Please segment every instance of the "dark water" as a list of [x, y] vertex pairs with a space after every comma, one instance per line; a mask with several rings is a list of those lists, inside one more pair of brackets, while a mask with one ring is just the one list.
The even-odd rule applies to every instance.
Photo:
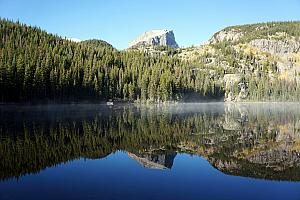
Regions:
[[210, 104], [182, 104], [166, 107], [149, 107], [89, 105], [14, 106], [6, 105], [0, 106], [0, 199], [158, 199], [286, 199], [300, 199], [300, 104], [232, 104], [212, 103]]

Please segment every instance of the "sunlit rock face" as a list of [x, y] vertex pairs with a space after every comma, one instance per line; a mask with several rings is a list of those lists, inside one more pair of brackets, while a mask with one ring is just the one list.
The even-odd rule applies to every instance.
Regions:
[[131, 42], [129, 43], [128, 48], [134, 48], [144, 46], [167, 46], [173, 48], [177, 48], [179, 47], [175, 39], [175, 38], [174, 34], [172, 30], [152, 30], [143, 33]]
[[229, 41], [234, 42], [241, 38], [244, 34], [241, 31], [233, 29], [231, 30], [226, 30], [228, 31], [223, 30], [216, 33], [213, 36], [208, 42], [208, 44], [214, 44], [225, 41]]
[[289, 39], [280, 40], [270, 39], [256, 39], [251, 41], [250, 44], [251, 45], [254, 47], [261, 49], [263, 51], [267, 52], [271, 54], [283, 55], [293, 53], [299, 53], [300, 51], [300, 39], [298, 38], [293, 38]]
[[175, 152], [157, 151], [152, 151], [150, 152], [146, 152], [132, 153], [128, 153], [129, 157], [137, 161], [143, 166], [147, 168], [156, 169], [160, 169], [162, 170], [167, 169], [171, 169], [173, 165], [174, 157], [175, 159], [176, 154]]

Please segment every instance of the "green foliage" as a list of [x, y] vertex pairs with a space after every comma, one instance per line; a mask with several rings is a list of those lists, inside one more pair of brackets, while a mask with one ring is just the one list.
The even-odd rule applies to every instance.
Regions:
[[[277, 73], [277, 62], [267, 59], [263, 61], [254, 54], [245, 54], [235, 49], [229, 40], [212, 45], [218, 52], [214, 54], [207, 52], [203, 55], [198, 55], [196, 61], [183, 61], [177, 55], [181, 51], [163, 46], [155, 47], [155, 50], [164, 52], [153, 55], [145, 52], [135, 50], [119, 51], [105, 41], [99, 40], [89, 40], [77, 43], [47, 33], [35, 27], [31, 27], [1, 19], [0, 24], [0, 102], [22, 102], [40, 100], [62, 101], [101, 100], [113, 99], [123, 101], [160, 102], [162, 101], [208, 99], [219, 98], [224, 95], [223, 75], [231, 73], [247, 75], [245, 82], [249, 87], [249, 100], [299, 100], [299, 88], [296, 81], [275, 81], [268, 78], [263, 79], [264, 84], [259, 80], [262, 76], [267, 77], [267, 72]], [[240, 41], [272, 34], [278, 31], [283, 31], [294, 36], [299, 36], [299, 22], [280, 22], [230, 27], [226, 29], [240, 29], [246, 33]], [[231, 90], [236, 96], [239, 92], [238, 83]], [[228, 63], [229, 67], [224, 67], [224, 62]], [[213, 65], [209, 64], [213, 58]], [[247, 69], [247, 65], [253, 67]]]
[[[5, 20], [0, 20], [0, 34], [1, 46], [0, 53], [1, 57], [0, 64], [0, 86], [1, 92], [0, 97], [2, 102], [19, 101], [27, 101], [48, 99], [57, 101], [60, 100], [70, 100], [75, 101], [83, 99], [88, 99], [103, 100], [107, 99], [126, 100], [133, 101], [137, 99], [144, 100], [150, 99], [153, 101], [164, 100], [162, 101], [172, 100], [176, 97], [181, 96], [183, 92], [190, 91], [194, 91], [191, 87], [192, 78], [188, 64], [170, 56], [175, 54], [176, 50], [165, 47], [166, 55], [154, 56], [138, 51], [118, 51], [109, 44], [100, 40], [90, 40], [77, 43], [49, 34], [35, 27], [29, 27], [23, 24], [15, 23]], [[180, 84], [175, 84], [175, 80], [180, 80]]]
[[82, 41], [79, 43], [86, 45], [88, 47], [96, 49], [101, 48], [108, 48], [112, 50], [115, 50], [113, 46], [105, 41], [96, 39], [93, 39], [89, 40]]
[[267, 76], [255, 77], [248, 76], [246, 79], [246, 83], [248, 84], [249, 88], [249, 100], [254, 101], [299, 101], [300, 99], [300, 89], [299, 85], [296, 81], [276, 80], [271, 80]]

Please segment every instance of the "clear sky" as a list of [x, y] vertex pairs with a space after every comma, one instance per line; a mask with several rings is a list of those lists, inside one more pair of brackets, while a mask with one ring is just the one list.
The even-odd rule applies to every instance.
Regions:
[[210, 38], [213, 33], [227, 26], [240, 24], [273, 21], [300, 20], [300, 0], [0, 0], [0, 17], [15, 20], [28, 24], [38, 26], [49, 32], [63, 36], [82, 39], [82, 40], [95, 38], [107, 41], [117, 48], [122, 49], [126, 48], [129, 42], [144, 31], [155, 29], [173, 29], [177, 43], [181, 46], [187, 46], [196, 45]]

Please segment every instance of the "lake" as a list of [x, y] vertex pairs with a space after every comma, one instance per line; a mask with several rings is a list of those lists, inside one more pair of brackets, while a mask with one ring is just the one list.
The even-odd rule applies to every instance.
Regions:
[[22, 106], [18, 105], [0, 105], [0, 199], [112, 199], [171, 199], [244, 199], [300, 199], [300, 103], [256, 103], [248, 104], [200, 103], [198, 104], [183, 104], [164, 106], [147, 106], [119, 105], [111, 106], [91, 104]]

